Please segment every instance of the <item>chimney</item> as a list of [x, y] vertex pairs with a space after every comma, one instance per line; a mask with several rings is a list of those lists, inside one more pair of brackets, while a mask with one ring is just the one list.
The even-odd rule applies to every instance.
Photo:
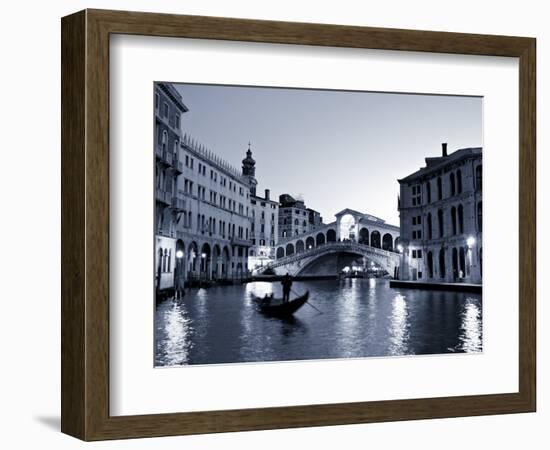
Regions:
[[266, 200], [270, 200], [270, 191], [269, 189], [265, 189], [265, 198]]
[[442, 156], [444, 157], [448, 156], [447, 151], [447, 143], [442, 143]]

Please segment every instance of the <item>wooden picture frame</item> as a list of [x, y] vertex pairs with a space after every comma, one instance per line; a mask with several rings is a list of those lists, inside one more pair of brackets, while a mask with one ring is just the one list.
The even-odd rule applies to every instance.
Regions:
[[[62, 432], [86, 440], [97, 440], [346, 424], [526, 412], [536, 411], [536, 242], [535, 55], [536, 41], [532, 38], [344, 26], [99, 10], [87, 10], [62, 18]], [[459, 54], [518, 57], [520, 74], [519, 211], [519, 391], [515, 393], [298, 406], [132, 416], [109, 416], [109, 36], [116, 33], [137, 35], [293, 44]]]

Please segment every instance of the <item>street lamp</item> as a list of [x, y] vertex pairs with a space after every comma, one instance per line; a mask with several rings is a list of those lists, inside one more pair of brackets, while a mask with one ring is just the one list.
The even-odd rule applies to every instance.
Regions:
[[403, 252], [403, 246], [400, 244], [398, 244], [397, 247], [398, 252], [401, 253]]
[[183, 263], [181, 261], [184, 255], [183, 251], [181, 250], [177, 250], [175, 255], [177, 260], [175, 274], [175, 291], [176, 297], [183, 291], [184, 281], [182, 283], [182, 272], [184, 277], [185, 269], [181, 264]]
[[467, 253], [468, 257], [468, 272], [471, 273], [472, 268], [473, 264], [473, 260], [472, 249], [476, 242], [476, 241], [475, 237], [471, 236], [469, 236], [466, 241], [466, 242], [468, 249]]

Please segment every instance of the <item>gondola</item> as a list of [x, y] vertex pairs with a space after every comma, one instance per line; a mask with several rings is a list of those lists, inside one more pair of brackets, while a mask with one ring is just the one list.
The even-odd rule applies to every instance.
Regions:
[[276, 299], [274, 298], [269, 301], [265, 298], [257, 297], [253, 297], [253, 299], [257, 305], [259, 311], [267, 316], [281, 318], [286, 318], [290, 317], [309, 300], [309, 290], [304, 295], [283, 304], [282, 299]]

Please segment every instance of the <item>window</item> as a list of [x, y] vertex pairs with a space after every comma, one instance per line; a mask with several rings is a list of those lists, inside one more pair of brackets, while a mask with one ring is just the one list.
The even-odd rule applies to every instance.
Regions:
[[441, 200], [443, 197], [442, 181], [441, 177], [438, 177], [437, 180], [437, 184], [438, 200]]
[[417, 258], [417, 252], [416, 250], [412, 250], [412, 258], [415, 259]]
[[458, 210], [458, 232], [459, 234], [463, 234], [464, 232], [464, 219], [463, 206], [461, 205], [459, 205]]
[[178, 114], [176, 114], [175, 117], [175, 126], [179, 131], [181, 124], [180, 115]]
[[418, 249], [420, 250], [417, 250], [417, 258], [420, 258], [418, 259], [422, 258], [422, 250]]
[[456, 235], [457, 233], [457, 217], [456, 208], [453, 206], [451, 209], [451, 215], [452, 231], [453, 233], [451, 234]]
[[462, 193], [462, 176], [461, 171], [462, 170], [458, 169], [456, 175], [457, 192], [458, 194]]
[[480, 233], [482, 230], [482, 202], [480, 201], [477, 206], [477, 217], [478, 229]]
[[160, 98], [158, 93], [155, 93], [155, 109], [158, 109], [159, 105]]
[[168, 135], [166, 130], [164, 130], [162, 134], [162, 150], [163, 152], [166, 151], [167, 147], [168, 139]]
[[478, 165], [475, 170], [476, 187], [480, 192], [482, 189], [482, 165]]
[[444, 226], [443, 215], [443, 211], [440, 209], [437, 214], [438, 214], [438, 220], [439, 236], [441, 239], [444, 235]]
[[169, 113], [169, 107], [168, 103], [164, 102], [163, 104], [163, 108], [162, 115], [164, 117], [168, 117]]
[[427, 222], [428, 228], [428, 239], [432, 239], [433, 238], [432, 227], [432, 218], [431, 213], [428, 213], [427, 219], [428, 223]]
[[452, 173], [450, 175], [450, 180], [451, 196], [454, 196], [456, 193], [456, 184], [455, 175], [456, 174]]
[[415, 185], [413, 186], [412, 187], [412, 205], [414, 206], [421, 205], [421, 186], [419, 185]]

